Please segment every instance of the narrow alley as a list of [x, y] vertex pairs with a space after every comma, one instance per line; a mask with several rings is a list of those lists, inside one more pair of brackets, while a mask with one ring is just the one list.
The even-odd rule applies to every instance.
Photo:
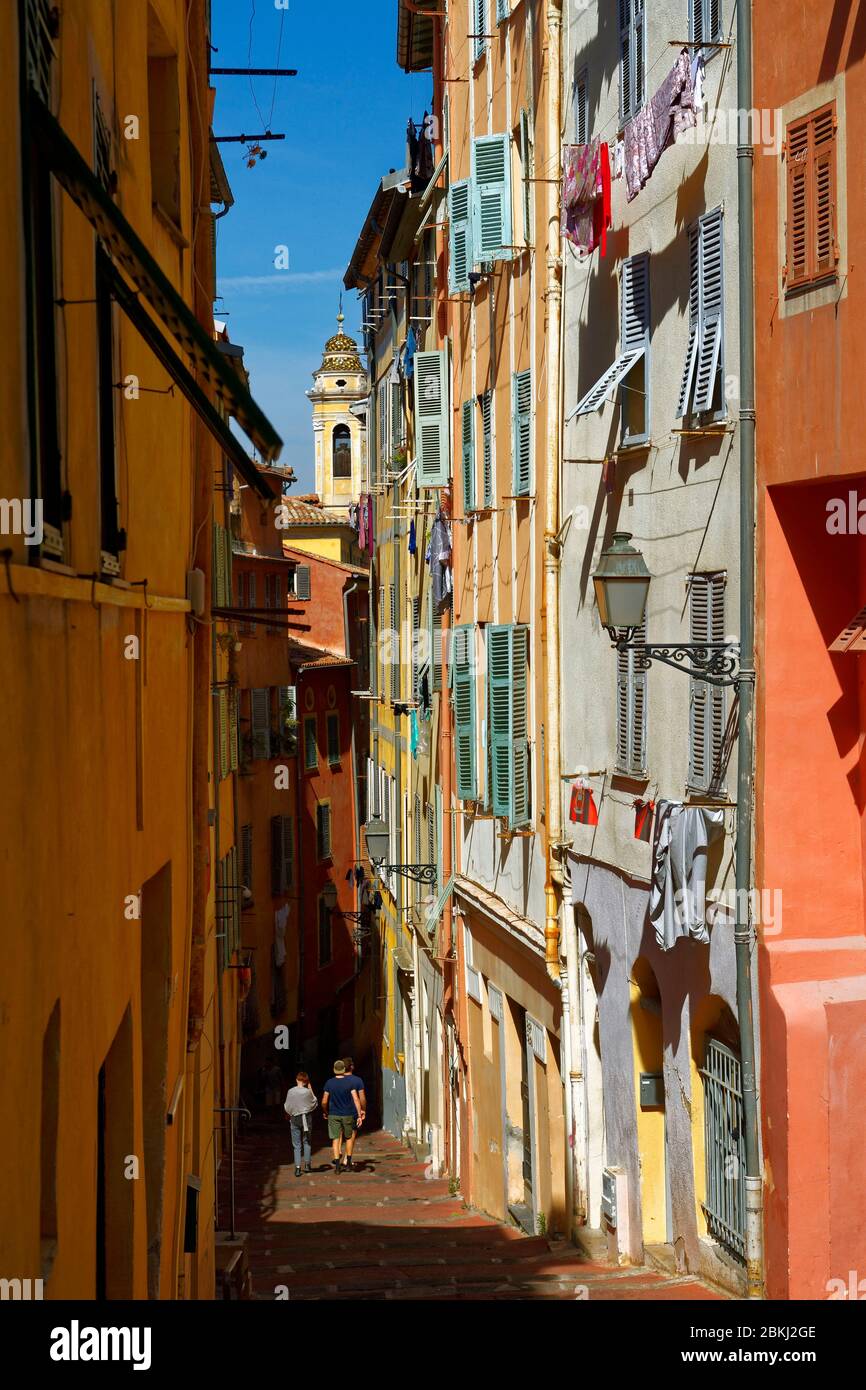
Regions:
[[[330, 1162], [330, 1148], [320, 1139], [313, 1152], [313, 1173], [296, 1179], [287, 1126], [255, 1120], [239, 1140], [236, 1152], [236, 1217], [238, 1232], [244, 1232], [254, 1300], [398, 1299], [403, 1300], [712, 1300], [722, 1297], [692, 1278], [670, 1278], [644, 1267], [619, 1268], [590, 1262], [568, 1241], [525, 1234], [466, 1207], [459, 1193], [451, 1194], [449, 1180], [428, 1179], [425, 1166], [384, 1130], [363, 1135], [356, 1146], [354, 1171], [336, 1176]], [[226, 1214], [230, 1196], [229, 1175], [226, 1167], [220, 1205]]]

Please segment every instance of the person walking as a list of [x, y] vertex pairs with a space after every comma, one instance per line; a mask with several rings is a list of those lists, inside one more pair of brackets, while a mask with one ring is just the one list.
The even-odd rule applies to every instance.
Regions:
[[366, 1116], [367, 1104], [365, 1088], [363, 1079], [355, 1073], [353, 1058], [348, 1056], [343, 1058], [346, 1075], [351, 1076], [355, 1082], [361, 1109], [360, 1120], [362, 1124]]
[[[322, 1112], [328, 1122], [328, 1132], [332, 1142], [333, 1165], [336, 1173], [352, 1171], [352, 1155], [358, 1130], [363, 1122], [364, 1114], [360, 1100], [358, 1079], [352, 1074], [347, 1074], [344, 1059], [338, 1059], [333, 1065], [334, 1075], [325, 1083], [322, 1099]], [[345, 1139], [346, 1155], [342, 1158], [342, 1145]]]
[[318, 1105], [318, 1101], [311, 1087], [309, 1075], [303, 1071], [298, 1071], [295, 1085], [287, 1093], [284, 1105], [285, 1112], [290, 1118], [296, 1177], [302, 1176], [302, 1162], [306, 1173], [311, 1173], [311, 1143], [310, 1139], [312, 1119], [312, 1113]]

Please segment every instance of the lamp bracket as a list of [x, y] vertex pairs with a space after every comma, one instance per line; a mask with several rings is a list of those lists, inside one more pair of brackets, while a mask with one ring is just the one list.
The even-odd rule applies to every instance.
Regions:
[[643, 643], [633, 641], [635, 629], [629, 628], [611, 632], [612, 645], [619, 652], [634, 651], [636, 669], [647, 671], [655, 660], [688, 674], [692, 677], [717, 686], [733, 686], [739, 683], [741, 676], [739, 667], [740, 643], [735, 641], [703, 643]]
[[386, 864], [377, 865], [379, 873], [394, 873], [411, 879], [416, 882], [430, 884], [436, 887], [437, 881], [437, 870], [435, 865], [425, 864], [394, 865]]

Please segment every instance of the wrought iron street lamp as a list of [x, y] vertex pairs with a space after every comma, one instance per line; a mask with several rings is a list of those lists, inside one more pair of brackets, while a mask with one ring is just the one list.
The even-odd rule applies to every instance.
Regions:
[[385, 862], [388, 854], [390, 838], [387, 824], [381, 818], [375, 817], [365, 825], [365, 838], [368, 856], [371, 863], [378, 872], [395, 873], [421, 883], [428, 883], [435, 886], [437, 881], [436, 866], [427, 864], [389, 864]]
[[603, 552], [593, 579], [600, 618], [618, 652], [634, 651], [637, 670], [648, 670], [654, 661], [659, 661], [696, 678], [718, 686], [732, 686], [738, 684], [740, 647], [737, 641], [654, 643], [634, 641], [634, 635], [644, 621], [651, 575], [641, 552], [630, 544], [631, 533], [616, 532], [610, 547]]

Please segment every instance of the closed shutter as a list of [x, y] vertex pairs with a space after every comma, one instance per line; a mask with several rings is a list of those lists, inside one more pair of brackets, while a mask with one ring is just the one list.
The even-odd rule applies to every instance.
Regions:
[[329, 804], [324, 803], [317, 806], [317, 857], [320, 861], [329, 858], [331, 854], [331, 809]]
[[689, 36], [693, 52], [702, 46], [708, 46], [721, 38], [721, 0], [689, 0]]
[[786, 282], [788, 289], [809, 281], [810, 273], [809, 237], [811, 177], [810, 148], [810, 122], [808, 118], [787, 128], [787, 249]]
[[489, 389], [483, 393], [481, 400], [483, 443], [483, 507], [488, 508], [493, 506], [494, 492], [493, 439], [492, 435], [493, 399], [492, 393]]
[[431, 865], [436, 865], [436, 837], [435, 816], [433, 806], [428, 804], [426, 813], [427, 823], [427, 863]]
[[512, 701], [511, 682], [511, 627], [497, 625], [488, 629], [489, 738], [491, 749], [492, 773], [492, 809], [496, 816], [509, 817], [512, 803], [511, 712]]
[[218, 524], [214, 522], [212, 532], [212, 606], [219, 608], [224, 606], [224, 551], [222, 543], [221, 528]]
[[378, 477], [379, 481], [383, 481], [386, 476], [387, 461], [389, 456], [388, 435], [388, 383], [386, 378], [380, 382], [378, 389], [379, 411], [379, 428], [378, 451], [379, 466]]
[[511, 804], [509, 812], [509, 824], [514, 829], [527, 824], [530, 818], [530, 786], [528, 736], [528, 628], [520, 626], [511, 628], [511, 666], [512, 700], [511, 742], [513, 763]]
[[448, 410], [447, 359], [445, 350], [417, 352], [414, 361], [416, 444], [418, 455], [418, 481], [421, 487], [439, 487], [447, 485], [450, 478], [450, 422]]
[[464, 180], [452, 184], [449, 189], [449, 293], [460, 293], [469, 289], [469, 275], [473, 262], [472, 239], [472, 180]]
[[229, 767], [228, 736], [228, 692], [222, 688], [218, 693], [217, 705], [218, 709], [218, 774], [221, 781], [228, 775]]
[[[622, 651], [617, 653], [617, 697], [616, 704], [617, 726], [616, 754], [617, 770], [627, 775], [640, 776], [646, 769], [647, 715], [647, 672], [637, 669], [635, 651]], [[635, 631], [634, 642], [646, 642], [646, 626], [644, 621]]]
[[261, 759], [266, 760], [271, 757], [270, 696], [270, 688], [259, 688], [251, 690], [251, 709], [252, 755], [253, 760]]
[[[720, 794], [723, 776], [723, 760], [726, 713], [726, 697], [724, 688], [693, 678], [690, 682], [690, 732], [688, 785], [691, 790], [703, 791], [713, 795]], [[692, 575], [689, 588], [690, 620], [690, 639], [693, 644], [724, 641], [724, 608], [725, 574]]]
[[[257, 605], [257, 587], [256, 576], [249, 573], [247, 581], [247, 590], [248, 594], [247, 603], [248, 608], [255, 609]], [[256, 631], [256, 623], [250, 622], [246, 624], [246, 633], [254, 635]]]
[[454, 696], [455, 740], [458, 797], [463, 800], [475, 800], [477, 795], [476, 748], [476, 718], [475, 635], [473, 626], [457, 626], [454, 632], [453, 692]]
[[391, 425], [392, 453], [404, 440], [402, 393], [402, 386], [399, 381], [391, 382]]
[[[602, 406], [613, 391], [625, 378], [637, 362], [647, 353], [650, 337], [649, 258], [644, 254], [625, 261], [622, 268], [620, 306], [620, 353], [613, 363], [572, 410], [566, 419], [594, 412]], [[649, 373], [645, 370], [644, 379], [649, 382]]]
[[230, 771], [237, 771], [239, 763], [238, 744], [238, 732], [239, 728], [238, 713], [238, 693], [236, 689], [231, 689], [228, 693], [228, 765]]
[[620, 41], [620, 123], [624, 124], [635, 116], [643, 104], [645, 93], [645, 64], [646, 40], [644, 0], [618, 0], [618, 17]]
[[428, 622], [429, 644], [431, 667], [431, 688], [433, 692], [442, 690], [442, 646], [441, 613], [434, 601], [431, 587], [428, 591]]
[[291, 889], [293, 884], [294, 850], [293, 821], [290, 816], [282, 816], [282, 838], [283, 876], [287, 891]]
[[303, 565], [299, 565], [296, 570], [295, 575], [295, 597], [300, 600], [306, 601], [311, 598], [311, 570], [309, 566]]
[[700, 321], [694, 397], [694, 409], [697, 414], [721, 407], [723, 394], [719, 391], [721, 371], [723, 326], [723, 225], [721, 208], [717, 208], [700, 219]]
[[462, 461], [463, 504], [464, 514], [469, 515], [475, 508], [475, 448], [474, 403], [470, 400], [462, 403], [461, 414]]
[[330, 712], [327, 716], [327, 754], [329, 765], [333, 766], [340, 763], [340, 735], [339, 714]]
[[477, 138], [472, 147], [473, 187], [473, 256], [476, 264], [510, 258], [512, 242], [511, 209], [511, 161], [509, 135], [503, 134]]
[[584, 67], [578, 75], [575, 83], [574, 96], [574, 117], [575, 143], [581, 145], [589, 143], [589, 112], [588, 89], [588, 71]]
[[531, 369], [513, 375], [512, 433], [513, 491], [516, 496], [527, 496], [531, 490], [532, 420], [531, 414], [532, 400]]
[[241, 843], [242, 847], [241, 864], [241, 881], [243, 886], [252, 894], [253, 886], [253, 825], [246, 824], [241, 827]]
[[24, 13], [25, 34], [24, 41], [26, 57], [27, 80], [47, 106], [52, 105], [52, 65], [56, 56], [53, 37], [56, 28], [52, 18], [53, 0], [25, 0]]

